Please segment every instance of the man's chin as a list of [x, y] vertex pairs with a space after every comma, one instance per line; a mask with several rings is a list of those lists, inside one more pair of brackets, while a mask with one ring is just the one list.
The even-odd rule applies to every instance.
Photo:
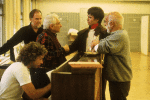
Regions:
[[38, 26], [34, 26], [35, 29], [39, 29], [41, 26], [42, 25]]
[[40, 26], [42, 25], [38, 26], [36, 27], [38, 28], [42, 27]]
[[107, 33], [111, 33], [110, 30], [107, 30]]
[[38, 65], [36, 66], [34, 67], [36, 68], [40, 68], [40, 66]]

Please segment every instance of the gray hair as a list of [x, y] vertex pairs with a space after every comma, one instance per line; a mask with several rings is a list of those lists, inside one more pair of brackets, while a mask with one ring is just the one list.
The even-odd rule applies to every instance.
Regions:
[[117, 25], [121, 25], [123, 27], [124, 22], [124, 18], [121, 13], [117, 12], [111, 12], [109, 15], [109, 17], [113, 17], [113, 19]]
[[59, 17], [57, 14], [53, 13], [54, 14], [50, 14], [46, 16], [43, 22], [43, 29], [49, 29], [49, 25], [52, 24], [56, 24], [56, 21], [60, 19], [58, 19]]

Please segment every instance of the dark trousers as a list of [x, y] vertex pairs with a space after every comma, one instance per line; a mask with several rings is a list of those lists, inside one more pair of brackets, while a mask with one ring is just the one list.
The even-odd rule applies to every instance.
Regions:
[[[111, 100], [127, 100], [126, 96], [127, 97], [128, 96], [130, 88], [130, 81], [126, 82], [119, 82], [109, 81], [109, 88], [110, 96]], [[105, 98], [105, 94], [107, 79], [106, 81], [104, 77], [102, 77], [102, 100], [106, 100]]]
[[[41, 68], [31, 68], [30, 70], [31, 80], [33, 84], [36, 89], [42, 88], [46, 86], [50, 83], [50, 81], [46, 73], [47, 69]], [[25, 92], [23, 95], [23, 100], [33, 100], [29, 98]], [[51, 95], [51, 91], [48, 92], [48, 93], [43, 96], [43, 98], [47, 98]]]
[[109, 86], [110, 96], [111, 100], [127, 100], [127, 98], [126, 98], [128, 95], [130, 88], [130, 81], [128, 82], [115, 82], [109, 81]]

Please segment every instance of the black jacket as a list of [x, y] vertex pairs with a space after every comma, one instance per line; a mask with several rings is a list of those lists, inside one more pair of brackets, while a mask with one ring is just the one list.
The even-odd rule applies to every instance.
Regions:
[[42, 33], [43, 29], [42, 27], [40, 28], [39, 28], [37, 33], [34, 33], [36, 32], [32, 29], [31, 24], [27, 26], [25, 26], [21, 28], [8, 40], [7, 41], [1, 48], [0, 46], [0, 54], [6, 53], [9, 49], [10, 51], [10, 56], [12, 61], [15, 61], [14, 52], [13, 51], [13, 47], [23, 41], [24, 41], [25, 44], [27, 44], [32, 41], [36, 41], [36, 38], [38, 34]]
[[[84, 29], [78, 32], [78, 35], [74, 42], [70, 45], [69, 46], [70, 50], [68, 54], [72, 53], [76, 51], [77, 51], [81, 54], [83, 54], [86, 50], [86, 40], [88, 36], [88, 33], [90, 29], [90, 27], [85, 29]], [[103, 39], [104, 38], [108, 35], [106, 29], [104, 28], [100, 25], [101, 26], [97, 26], [95, 29], [95, 36], [100, 35], [99, 38], [99, 39]]]

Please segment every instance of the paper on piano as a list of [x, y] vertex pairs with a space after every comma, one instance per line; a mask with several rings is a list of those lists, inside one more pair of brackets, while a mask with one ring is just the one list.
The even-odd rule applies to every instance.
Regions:
[[68, 62], [69, 66], [70, 64], [72, 68], [103, 68], [103, 66], [98, 62]]
[[46, 73], [50, 80], [51, 82], [51, 73], [55, 70], [50, 70], [52, 71], [49, 71]]
[[69, 34], [72, 35], [77, 35], [78, 31], [78, 30], [71, 28], [70, 28], [68, 32], [68, 36]]

